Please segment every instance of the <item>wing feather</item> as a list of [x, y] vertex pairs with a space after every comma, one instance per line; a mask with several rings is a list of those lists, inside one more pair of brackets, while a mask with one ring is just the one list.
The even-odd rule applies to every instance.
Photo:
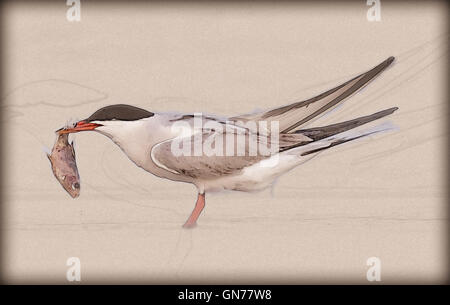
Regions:
[[[195, 179], [211, 179], [236, 174], [246, 167], [254, 164], [270, 156], [257, 155], [250, 155], [248, 146], [242, 147], [243, 140], [248, 140], [248, 135], [236, 133], [234, 134], [235, 148], [232, 155], [226, 155], [225, 145], [221, 153], [209, 155], [205, 154], [203, 151], [201, 155], [195, 155], [194, 145], [202, 145], [207, 141], [215, 143], [226, 143], [227, 134], [215, 132], [204, 132], [199, 136], [192, 136], [179, 139], [174, 139], [162, 142], [153, 147], [151, 153], [151, 157], [157, 165], [165, 169], [178, 174], [191, 177]], [[190, 150], [186, 150], [184, 154], [174, 153], [173, 145], [181, 145], [186, 145]], [[236, 155], [236, 151], [239, 151], [239, 147], [243, 148], [244, 155]]]
[[[219, 122], [224, 127], [216, 129], [203, 129], [199, 133], [179, 138], [170, 139], [159, 143], [152, 147], [151, 153], [151, 157], [155, 164], [162, 168], [174, 173], [191, 177], [195, 179], [210, 179], [239, 173], [243, 169], [271, 156], [289, 147], [308, 143], [313, 140], [304, 134], [280, 134], [275, 137], [268, 135], [256, 133], [248, 129], [241, 128], [228, 123]], [[196, 151], [195, 146], [201, 148]]]
[[278, 121], [280, 125], [280, 132], [283, 133], [291, 132], [305, 124], [324, 112], [336, 106], [351, 95], [358, 91], [366, 85], [390, 65], [394, 61], [394, 57], [390, 57], [372, 69], [340, 85], [317, 96], [304, 101], [298, 102], [263, 112], [233, 117], [229, 120], [236, 121]]

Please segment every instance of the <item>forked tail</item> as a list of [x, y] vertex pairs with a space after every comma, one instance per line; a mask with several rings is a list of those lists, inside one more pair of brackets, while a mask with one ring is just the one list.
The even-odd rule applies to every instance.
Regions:
[[294, 133], [304, 135], [312, 139], [312, 142], [306, 143], [300, 143], [282, 149], [281, 151], [293, 150], [300, 147], [303, 148], [295, 151], [303, 156], [321, 151], [341, 144], [367, 136], [376, 133], [390, 129], [382, 125], [376, 126], [363, 131], [351, 131], [353, 129], [391, 114], [397, 110], [397, 107], [393, 107], [370, 115], [361, 117], [347, 121], [326, 126], [299, 130]]

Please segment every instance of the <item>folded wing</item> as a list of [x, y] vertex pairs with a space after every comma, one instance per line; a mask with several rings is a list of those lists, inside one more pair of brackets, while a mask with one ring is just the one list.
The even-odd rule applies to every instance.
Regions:
[[304, 101], [298, 102], [270, 110], [254, 114], [243, 115], [230, 118], [230, 120], [243, 122], [252, 121], [279, 121], [279, 129], [281, 133], [292, 132], [301, 127], [314, 118], [337, 105], [366, 85], [390, 65], [394, 61], [394, 57], [390, 57], [372, 69], [340, 85], [317, 96]]
[[204, 129], [197, 134], [181, 138], [175, 138], [159, 143], [152, 148], [151, 157], [155, 164], [171, 172], [182, 175], [191, 177], [195, 179], [211, 179], [228, 175], [237, 174], [243, 169], [271, 156], [286, 148], [303, 143], [307, 143], [313, 140], [303, 134], [281, 134], [273, 137], [253, 132], [248, 129], [240, 128], [233, 128], [228, 123], [221, 131], [210, 129]]

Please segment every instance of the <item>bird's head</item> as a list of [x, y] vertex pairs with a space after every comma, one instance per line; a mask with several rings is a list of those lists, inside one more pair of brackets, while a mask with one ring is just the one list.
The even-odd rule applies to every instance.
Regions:
[[101, 129], [102, 126], [108, 126], [112, 125], [118, 121], [135, 121], [146, 118], [154, 116], [154, 113], [148, 111], [134, 106], [122, 104], [117, 104], [104, 107], [99, 109], [86, 119], [78, 121], [73, 127], [61, 129], [57, 131], [62, 134], [67, 133], [74, 133], [82, 131], [89, 131], [96, 130], [97, 128]]

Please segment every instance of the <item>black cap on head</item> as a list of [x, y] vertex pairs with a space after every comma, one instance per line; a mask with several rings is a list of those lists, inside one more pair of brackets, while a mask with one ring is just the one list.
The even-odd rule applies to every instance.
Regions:
[[144, 118], [154, 116], [154, 113], [148, 111], [140, 108], [129, 105], [121, 104], [113, 105], [104, 107], [98, 110], [89, 117], [85, 121], [89, 122], [94, 121], [109, 121], [113, 120], [130, 121], [138, 120]]

